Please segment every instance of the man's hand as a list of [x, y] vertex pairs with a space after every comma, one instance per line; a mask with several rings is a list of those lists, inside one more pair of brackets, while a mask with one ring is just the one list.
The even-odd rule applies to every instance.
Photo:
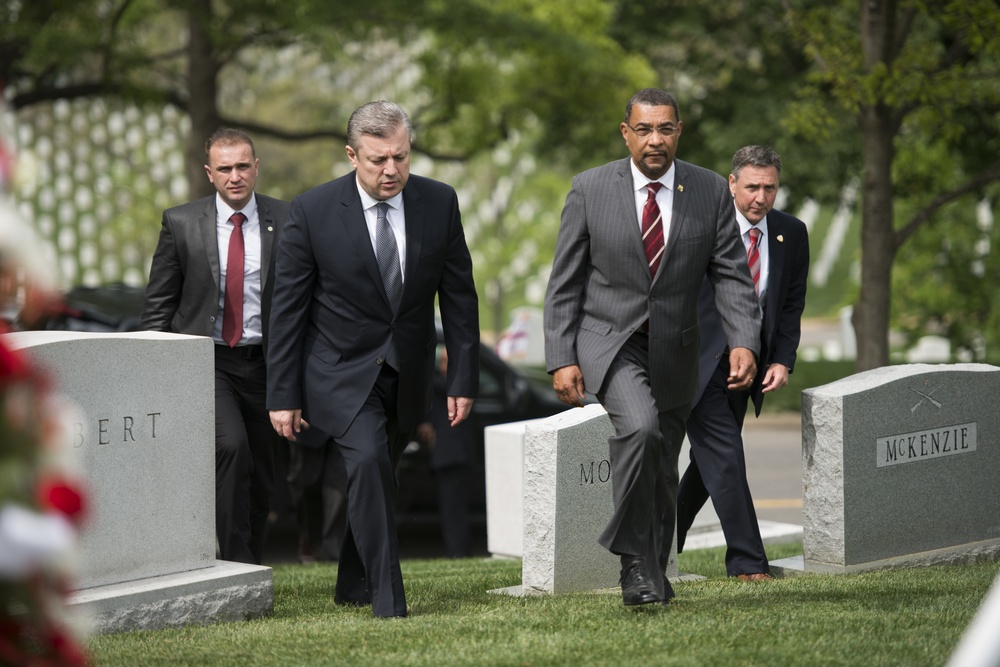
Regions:
[[786, 385], [788, 381], [789, 371], [785, 365], [779, 363], [775, 363], [768, 366], [762, 384], [762, 391], [765, 393], [775, 391]]
[[295, 409], [293, 410], [274, 410], [269, 412], [271, 423], [276, 432], [281, 436], [292, 442], [296, 442], [296, 434], [300, 433], [302, 429], [308, 429], [309, 425], [301, 416], [301, 409]]
[[585, 388], [582, 373], [578, 365], [570, 365], [557, 369], [553, 375], [553, 387], [560, 401], [572, 406], [582, 407], [585, 396]]
[[738, 347], [731, 349], [729, 354], [730, 366], [727, 388], [731, 390], [742, 390], [749, 389], [756, 375], [756, 364], [752, 351], [747, 348]]
[[472, 406], [474, 402], [474, 398], [447, 396], [447, 403], [448, 417], [451, 427], [456, 426], [467, 418], [471, 412]]

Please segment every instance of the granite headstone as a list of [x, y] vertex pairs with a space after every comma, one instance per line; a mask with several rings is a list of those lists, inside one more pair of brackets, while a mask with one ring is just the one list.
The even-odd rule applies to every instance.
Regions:
[[1000, 368], [982, 364], [929, 365], [911, 364], [878, 368], [803, 392], [803, 558], [774, 562], [771, 567], [786, 575], [798, 571], [843, 572], [938, 563], [953, 563], [1000, 555], [1000, 515], [996, 485], [1000, 470]]

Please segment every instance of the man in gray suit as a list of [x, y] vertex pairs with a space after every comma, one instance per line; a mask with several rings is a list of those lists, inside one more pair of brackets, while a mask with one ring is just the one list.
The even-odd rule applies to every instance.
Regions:
[[218, 193], [164, 211], [161, 232], [151, 266], [142, 319], [142, 329], [212, 337], [215, 343], [216, 423], [216, 529], [221, 559], [260, 564], [273, 483], [275, 451], [280, 441], [271, 427], [265, 406], [266, 376], [265, 351], [272, 285], [271, 256], [278, 232], [288, 213], [288, 203], [254, 193], [259, 165], [250, 136], [235, 129], [221, 129], [206, 140], [206, 174]]
[[586, 388], [595, 394], [610, 416], [615, 434], [609, 441], [614, 503], [613, 515], [598, 541], [621, 558], [623, 602], [628, 606], [670, 601], [674, 594], [664, 574], [673, 536], [678, 478], [678, 455], [698, 378], [698, 294], [703, 277], [708, 276], [716, 288], [716, 300], [730, 342], [728, 387], [745, 390], [754, 379], [761, 332], [757, 304], [726, 181], [715, 173], [674, 158], [682, 127], [674, 97], [659, 89], [643, 89], [630, 98], [620, 130], [632, 157], [579, 173], [566, 200], [546, 300], [544, 319], [546, 361], [558, 397], [569, 405], [582, 405]]

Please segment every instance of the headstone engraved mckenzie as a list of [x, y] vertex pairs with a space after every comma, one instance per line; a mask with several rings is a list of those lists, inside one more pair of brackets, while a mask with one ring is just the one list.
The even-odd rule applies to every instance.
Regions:
[[95, 618], [98, 631], [109, 632], [241, 619], [269, 614], [274, 606], [271, 569], [215, 560], [214, 354], [209, 338], [150, 332], [111, 334], [45, 331], [7, 334], [9, 345], [22, 349], [54, 379], [57, 390], [81, 408], [71, 427], [71, 447], [83, 466], [90, 509], [79, 543], [73, 603], [81, 605]]
[[[596, 540], [612, 515], [613, 503], [608, 439], [614, 432], [607, 414], [600, 405], [589, 405], [546, 418], [522, 423], [524, 432], [522, 489], [523, 554], [522, 559], [522, 585], [501, 592], [516, 594], [564, 593], [618, 587], [620, 560], [601, 546]], [[672, 579], [678, 576], [675, 546], [671, 551], [667, 573]]]
[[915, 364], [878, 368], [802, 393], [804, 557], [771, 564], [783, 572], [808, 571], [842, 572], [937, 563], [954, 563], [1000, 555], [1000, 497], [996, 491], [1000, 469], [1000, 368], [982, 364], [929, 365]]

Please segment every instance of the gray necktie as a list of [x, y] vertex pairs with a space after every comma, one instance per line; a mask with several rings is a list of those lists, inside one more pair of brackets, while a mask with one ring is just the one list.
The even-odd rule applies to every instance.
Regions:
[[[398, 251], [395, 236], [387, 220], [388, 203], [381, 202], [376, 205], [377, 213], [376, 236], [376, 255], [386, 294], [394, 315], [398, 310], [402, 294], [403, 288]], [[397, 354], [393, 340], [386, 354], [386, 361], [394, 368], [398, 370]]]

